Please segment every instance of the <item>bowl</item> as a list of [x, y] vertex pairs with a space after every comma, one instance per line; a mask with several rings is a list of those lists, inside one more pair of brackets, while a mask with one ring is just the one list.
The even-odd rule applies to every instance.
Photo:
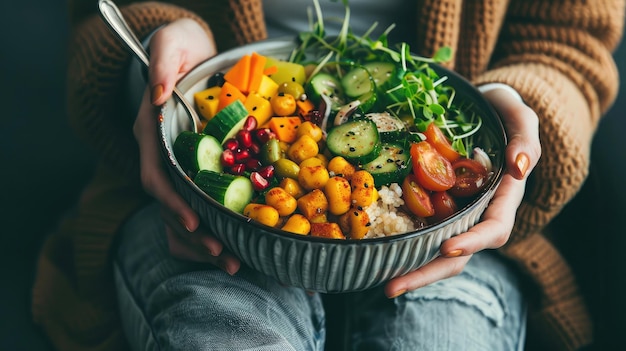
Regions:
[[[198, 214], [202, 222], [242, 263], [287, 285], [324, 293], [354, 292], [370, 288], [417, 269], [437, 257], [441, 243], [455, 235], [462, 233], [479, 221], [502, 178], [506, 140], [504, 128], [498, 115], [477, 89], [461, 76], [436, 64], [430, 64], [439, 74], [448, 76], [448, 84], [456, 88], [458, 99], [473, 105], [474, 110], [483, 116], [481, 135], [498, 151], [492, 160], [495, 171], [488, 184], [474, 200], [462, 208], [454, 215], [439, 223], [411, 232], [378, 238], [355, 240], [343, 240], [297, 235], [261, 224], [226, 208], [198, 188], [180, 166], [173, 152], [173, 146], [176, 136], [184, 130], [191, 130], [191, 122], [181, 106], [172, 98], [163, 105], [158, 123], [162, 153], [170, 176], [176, 189], [180, 194]], [[190, 72], [179, 82], [178, 87], [193, 102], [193, 94], [206, 88], [206, 79], [218, 71], [224, 72], [238, 61], [241, 56], [255, 52], [272, 57], [286, 59], [295, 45], [293, 39], [280, 39], [257, 42], [224, 52], [202, 63]]]

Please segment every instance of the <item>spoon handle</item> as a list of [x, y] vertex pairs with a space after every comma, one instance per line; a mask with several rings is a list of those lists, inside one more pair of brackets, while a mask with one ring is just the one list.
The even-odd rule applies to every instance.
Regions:
[[129, 50], [131, 50], [143, 64], [147, 67], [149, 66], [149, 57], [146, 51], [123, 17], [118, 7], [110, 0], [99, 0], [99, 9], [102, 16], [105, 20], [105, 22], [113, 32], [117, 34]]
[[[118, 7], [110, 0], [99, 0], [98, 4], [100, 13], [105, 22], [108, 26], [122, 41], [129, 50], [147, 67], [149, 66], [149, 58], [148, 54], [139, 40], [127, 23]], [[201, 124], [199, 117], [193, 107], [178, 88], [174, 86], [173, 92], [183, 106], [189, 116], [192, 123], [193, 130], [197, 132], [198, 128]]]

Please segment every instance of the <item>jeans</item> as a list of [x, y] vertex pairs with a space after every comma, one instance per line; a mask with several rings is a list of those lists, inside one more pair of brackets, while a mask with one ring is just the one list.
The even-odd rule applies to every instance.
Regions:
[[[326, 331], [322, 295], [283, 285], [243, 265], [234, 277], [210, 265], [179, 260], [170, 256], [163, 224], [156, 205], [150, 205], [132, 216], [121, 229], [119, 244], [114, 261], [115, 277], [124, 332], [134, 350], [298, 350], [324, 350]], [[494, 251], [484, 251], [474, 255], [461, 274], [435, 283], [393, 299], [385, 298], [381, 287], [345, 295], [348, 326], [345, 332], [350, 334], [351, 350], [522, 350], [525, 336], [526, 309], [518, 272]]]

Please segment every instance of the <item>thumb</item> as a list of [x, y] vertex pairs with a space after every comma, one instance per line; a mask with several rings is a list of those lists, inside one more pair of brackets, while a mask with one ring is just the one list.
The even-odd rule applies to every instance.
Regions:
[[541, 155], [541, 147], [539, 139], [539, 122], [537, 114], [517, 97], [507, 90], [498, 88], [484, 92], [484, 96], [490, 102], [500, 115], [507, 133], [508, 143], [506, 150], [506, 159], [507, 169], [510, 174], [517, 179], [524, 179], [535, 167]]

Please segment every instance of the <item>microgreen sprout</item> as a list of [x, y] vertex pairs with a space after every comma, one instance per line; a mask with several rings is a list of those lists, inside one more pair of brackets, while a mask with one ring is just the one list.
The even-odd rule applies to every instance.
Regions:
[[[337, 36], [326, 36], [322, 10], [318, 0], [313, 0], [314, 10], [317, 20], [310, 19], [310, 31], [299, 34], [299, 44], [292, 52], [289, 58], [290, 62], [315, 63], [308, 80], [321, 71], [330, 69], [340, 78], [345, 72], [343, 67], [377, 61], [394, 63], [398, 71], [394, 73], [397, 80], [394, 86], [388, 87], [376, 94], [383, 94], [385, 103], [381, 109], [397, 116], [410, 115], [414, 121], [413, 132], [419, 134], [424, 131], [429, 123], [434, 122], [452, 141], [452, 145], [461, 155], [468, 156], [467, 151], [473, 148], [473, 136], [480, 129], [482, 122], [480, 116], [472, 112], [467, 116], [465, 111], [471, 111], [470, 106], [454, 106], [456, 92], [454, 88], [445, 84], [449, 77], [440, 77], [430, 65], [449, 61], [453, 55], [451, 47], [440, 47], [431, 58], [416, 55], [411, 52], [409, 44], [401, 43], [392, 47], [388, 42], [388, 35], [396, 25], [390, 25], [378, 38], [372, 39], [371, 35], [379, 23], [375, 23], [362, 35], [355, 35], [350, 28], [350, 8], [347, 0], [341, 0], [346, 11]], [[314, 12], [309, 10], [309, 17]]]

